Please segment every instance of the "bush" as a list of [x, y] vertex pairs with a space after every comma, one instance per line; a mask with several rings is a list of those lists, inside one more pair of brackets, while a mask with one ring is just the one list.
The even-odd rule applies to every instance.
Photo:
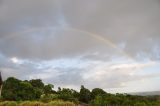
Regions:
[[16, 102], [12, 101], [6, 101], [4, 102], [0, 102], [0, 106], [18, 106], [18, 104]]
[[108, 102], [105, 100], [104, 99], [102, 96], [96, 96], [96, 98], [89, 103], [89, 106], [108, 106]]
[[46, 95], [42, 95], [40, 99], [40, 101], [44, 102], [45, 103], [51, 102], [52, 101], [54, 97], [50, 94]]
[[148, 106], [143, 102], [139, 102], [135, 104], [133, 105], [135, 106]]

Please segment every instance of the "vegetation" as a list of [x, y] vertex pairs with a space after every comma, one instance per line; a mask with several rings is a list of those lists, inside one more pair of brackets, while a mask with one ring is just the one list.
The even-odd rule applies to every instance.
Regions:
[[6, 102], [2, 102], [1, 101], [0, 106], [76, 106], [74, 103], [66, 101], [54, 101], [47, 103], [40, 102], [34, 101], [35, 102], [31, 101], [26, 101], [18, 103], [19, 102], [11, 101], [4, 101]]
[[140, 96], [125, 94], [111, 94], [106, 92], [102, 89], [98, 88], [95, 88], [91, 91], [82, 85], [79, 92], [75, 90], [67, 88], [61, 88], [59, 87], [57, 91], [53, 91], [54, 85], [50, 84], [45, 85], [40, 79], [26, 80], [24, 81], [11, 77], [6, 80], [3, 83], [2, 95], [1, 99], [0, 106], [77, 106], [80, 104], [83, 106], [87, 105], [90, 106], [160, 106], [160, 96]]

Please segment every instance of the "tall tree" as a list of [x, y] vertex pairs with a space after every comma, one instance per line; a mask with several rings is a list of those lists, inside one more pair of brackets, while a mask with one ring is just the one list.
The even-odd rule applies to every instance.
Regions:
[[6, 81], [4, 81], [2, 93], [3, 98], [6, 100], [31, 100], [36, 99], [35, 95], [35, 91], [33, 87], [30, 83], [26, 81], [22, 81], [17, 79], [13, 77], [9, 77]]
[[83, 102], [88, 103], [91, 99], [91, 91], [90, 93], [89, 89], [86, 88], [82, 85], [81, 84], [80, 95], [79, 100]]
[[41, 79], [33, 79], [29, 81], [30, 83], [33, 87], [35, 92], [35, 96], [37, 99], [41, 97], [40, 96], [44, 93], [44, 84]]
[[20, 83], [21, 81], [13, 77], [9, 77], [5, 82], [4, 80], [3, 86], [2, 95], [5, 100], [17, 100], [18, 98], [18, 94]]

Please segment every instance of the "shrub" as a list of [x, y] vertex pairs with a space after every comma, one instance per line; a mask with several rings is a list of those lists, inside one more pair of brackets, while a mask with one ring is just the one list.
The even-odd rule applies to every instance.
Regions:
[[44, 102], [45, 103], [51, 102], [53, 99], [52, 95], [48, 94], [50, 95], [42, 95], [40, 99], [40, 101]]
[[134, 104], [134, 106], [148, 106], [143, 102], [136, 102], [138, 103]]

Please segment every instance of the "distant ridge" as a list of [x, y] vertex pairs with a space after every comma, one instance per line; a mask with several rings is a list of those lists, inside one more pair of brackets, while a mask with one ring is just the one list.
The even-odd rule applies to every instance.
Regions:
[[138, 92], [130, 93], [128, 94], [134, 95], [147, 96], [149, 96], [160, 95], [160, 91], [149, 91], [147, 92]]

